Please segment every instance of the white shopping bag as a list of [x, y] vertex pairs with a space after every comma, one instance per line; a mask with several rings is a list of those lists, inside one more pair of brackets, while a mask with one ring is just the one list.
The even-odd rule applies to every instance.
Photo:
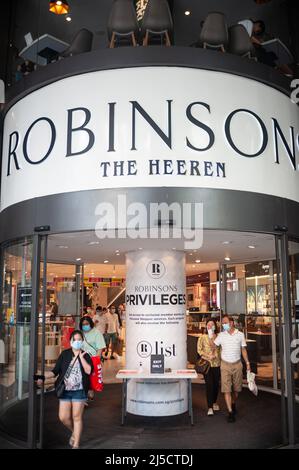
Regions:
[[256, 396], [258, 395], [258, 388], [256, 384], [255, 379], [256, 375], [252, 372], [247, 371], [247, 377], [248, 387], [251, 392]]

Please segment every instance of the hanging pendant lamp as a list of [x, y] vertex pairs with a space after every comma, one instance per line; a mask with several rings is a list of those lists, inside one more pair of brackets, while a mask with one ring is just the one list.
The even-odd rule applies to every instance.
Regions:
[[49, 11], [55, 14], [60, 15], [67, 14], [69, 11], [69, 6], [67, 1], [65, 0], [57, 0], [55, 1], [50, 1], [49, 4]]

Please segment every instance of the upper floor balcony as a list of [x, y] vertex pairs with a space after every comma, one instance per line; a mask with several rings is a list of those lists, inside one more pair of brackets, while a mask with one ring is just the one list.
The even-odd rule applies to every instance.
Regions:
[[246, 77], [272, 86], [290, 95], [290, 81], [296, 74], [296, 65], [299, 60], [299, 40], [296, 28], [296, 14], [299, 7], [298, 2], [290, 0], [180, 0], [75, 0], [52, 2], [45, 0], [12, 0], [4, 9], [4, 26], [1, 33], [1, 55], [0, 78], [5, 82], [5, 103], [9, 106], [29, 92], [65, 77], [99, 70], [146, 66], [168, 66], [191, 67], [224, 72]]

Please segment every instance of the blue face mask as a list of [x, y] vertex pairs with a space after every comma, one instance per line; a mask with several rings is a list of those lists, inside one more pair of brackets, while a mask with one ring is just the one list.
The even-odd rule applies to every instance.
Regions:
[[79, 340], [75, 341], [74, 340], [71, 344], [71, 347], [76, 350], [80, 350], [81, 349], [83, 345], [83, 341]]
[[84, 332], [89, 332], [91, 329], [90, 325], [84, 325], [83, 324], [82, 329]]
[[221, 326], [223, 326], [223, 330], [226, 331], [230, 331], [230, 327], [231, 328], [229, 323], [224, 324]]

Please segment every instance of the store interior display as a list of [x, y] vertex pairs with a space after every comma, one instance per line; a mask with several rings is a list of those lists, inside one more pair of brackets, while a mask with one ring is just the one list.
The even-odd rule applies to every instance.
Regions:
[[[277, 335], [278, 327], [277, 292], [275, 262], [261, 262], [227, 266], [226, 279], [227, 313], [234, 317], [236, 326], [247, 338], [259, 383], [272, 383], [274, 371], [278, 369], [279, 352]], [[77, 293], [76, 274], [76, 266], [72, 265], [48, 263], [47, 282], [45, 340], [45, 355], [46, 367], [51, 368], [62, 350], [69, 347], [69, 336], [77, 325], [81, 314], [94, 315], [97, 306], [117, 305], [125, 303], [125, 291], [126, 283], [125, 272], [118, 268], [113, 270], [113, 276], [102, 273], [103, 265], [98, 264], [89, 269], [88, 264], [84, 265], [84, 279], [80, 277], [80, 291]], [[16, 354], [20, 354], [16, 347], [18, 330], [24, 330], [23, 354], [28, 346], [25, 331], [29, 326], [31, 311], [31, 286], [30, 247], [26, 247], [28, 260], [22, 260], [24, 253], [9, 253], [5, 269], [3, 300], [6, 327], [10, 331], [1, 344], [0, 359], [2, 364], [8, 363]], [[197, 343], [199, 336], [205, 333], [207, 320], [214, 318], [220, 331], [222, 310], [220, 270], [203, 271], [198, 267], [198, 273], [191, 274], [186, 271], [186, 301], [187, 350], [189, 367], [193, 367], [197, 359]], [[298, 274], [293, 263], [292, 269], [294, 308], [294, 318], [296, 318], [296, 306], [299, 290]], [[125, 318], [123, 318], [123, 329], [121, 333], [123, 348], [119, 356], [125, 362]], [[39, 322], [40, 326], [39, 343], [39, 352], [42, 344], [42, 305], [40, 304]], [[75, 305], [79, 298], [79, 316]]]

